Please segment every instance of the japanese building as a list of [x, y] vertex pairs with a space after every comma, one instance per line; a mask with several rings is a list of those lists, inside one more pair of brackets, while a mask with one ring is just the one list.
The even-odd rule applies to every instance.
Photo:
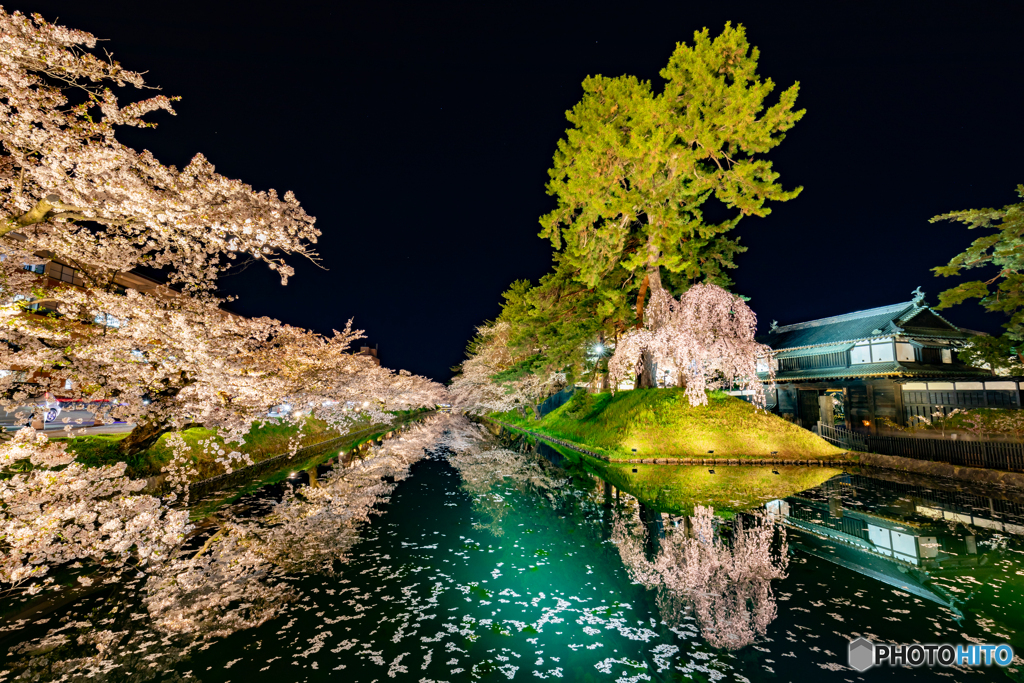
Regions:
[[978, 333], [958, 328], [924, 303], [924, 296], [917, 290], [912, 301], [784, 326], [773, 325], [764, 342], [776, 350], [776, 391], [768, 403], [778, 415], [810, 429], [819, 421], [869, 434], [885, 432], [889, 423], [906, 426], [913, 416], [931, 416], [935, 411], [984, 407], [1020, 408], [1019, 378], [995, 377], [990, 370], [967, 366], [958, 359], [956, 351]]

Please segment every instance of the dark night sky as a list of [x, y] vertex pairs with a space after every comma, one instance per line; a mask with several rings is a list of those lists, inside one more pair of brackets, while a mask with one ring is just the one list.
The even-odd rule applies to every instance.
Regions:
[[[743, 24], [762, 54], [760, 71], [782, 87], [801, 81], [800, 105], [809, 112], [771, 156], [786, 186], [804, 185], [804, 193], [765, 219], [747, 218], [736, 231], [749, 248], [733, 277], [766, 327], [902, 301], [920, 284], [931, 298], [947, 285], [928, 272], [961, 250], [975, 236], [956, 224], [928, 224], [928, 217], [951, 210], [1011, 203], [1024, 176], [1024, 39], [1024, 6], [1020, 2], [750, 3], [506, 3], [292, 2], [270, 6], [238, 2], [25, 2], [6, 5], [94, 33], [126, 68], [148, 71], [147, 81], [182, 99], [175, 118], [161, 114], [157, 131], [130, 131], [121, 139], [154, 152], [163, 162], [184, 165], [196, 151], [205, 153], [221, 172], [263, 189], [293, 190], [324, 234], [319, 246], [327, 271], [301, 263], [287, 288], [265, 269], [257, 266], [223, 281], [226, 290], [243, 296], [233, 309], [327, 332], [351, 318], [379, 345], [384, 364], [447, 381], [475, 325], [498, 314], [500, 293], [515, 278], [537, 279], [550, 267], [550, 244], [538, 238], [538, 217], [554, 205], [543, 189], [552, 154], [587, 74], [656, 76], [676, 45], [706, 25], [716, 34], [727, 20]], [[1001, 322], [970, 303], [947, 313], [960, 326], [996, 332]]]

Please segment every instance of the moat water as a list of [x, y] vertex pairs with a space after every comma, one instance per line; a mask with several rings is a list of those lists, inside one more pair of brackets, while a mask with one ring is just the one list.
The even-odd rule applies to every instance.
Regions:
[[[609, 473], [600, 466], [534, 443], [506, 443], [516, 462], [503, 468], [491, 461], [453, 463], [443, 451], [418, 462], [363, 530], [344, 563], [321, 572], [276, 573], [260, 626], [224, 623], [201, 638], [157, 629], [139, 598], [140, 583], [115, 583], [74, 602], [4, 625], [0, 635], [0, 680], [189, 681], [227, 682], [336, 680], [375, 683], [396, 680], [424, 683], [550, 679], [619, 683], [638, 681], [852, 681], [872, 679], [1024, 680], [1024, 667], [877, 668], [862, 674], [847, 667], [848, 641], [861, 635], [878, 642], [1008, 643], [1024, 655], [1024, 506], [1010, 494], [972, 492], [911, 477], [862, 472], [829, 472], [822, 483], [778, 497], [779, 490], [745, 490], [746, 499], [732, 505], [708, 495], [719, 516], [717, 533], [728, 535], [751, 511], [767, 513], [778, 530], [771, 550], [788, 560], [785, 576], [734, 608], [741, 614], [715, 614], [715, 624], [750, 623], [749, 611], [770, 607], [776, 615], [750, 641], [717, 648], [707, 616], [655, 588], [633, 582], [620, 531], [628, 528], [643, 556], [654, 561], [674, 534], [689, 534], [685, 512], [630, 481], [633, 467]], [[91, 672], [57, 672], [56, 662], [97, 651]], [[208, 606], [214, 623], [236, 596]], [[96, 632], [117, 634], [97, 643]], [[768, 480], [778, 487], [784, 473]], [[259, 495], [273, 498], [273, 486]]]

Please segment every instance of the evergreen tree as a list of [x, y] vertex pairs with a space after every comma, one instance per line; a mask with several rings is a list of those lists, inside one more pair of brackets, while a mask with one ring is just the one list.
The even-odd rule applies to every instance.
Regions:
[[[762, 80], [757, 74], [758, 50], [749, 46], [743, 26], [726, 25], [721, 35], [712, 39], [707, 29], [695, 33], [693, 46], [680, 42], [661, 75], [666, 80], [662, 93], [655, 93], [650, 82], [631, 76], [586, 78], [583, 99], [566, 115], [572, 126], [558, 145], [547, 189], [557, 200], [557, 208], [541, 218], [542, 232], [562, 254], [560, 262], [582, 286], [599, 294], [612, 290], [606, 283], [619, 270], [628, 278], [616, 291], [624, 294], [636, 292], [634, 324], [641, 324], [647, 291], [663, 287], [661, 269], [691, 282], [704, 280], [729, 285], [726, 269], [733, 268], [735, 255], [745, 249], [727, 235], [744, 215], [768, 216], [767, 200], [788, 201], [803, 189], [783, 190], [771, 163], [762, 156], [781, 142], [785, 134], [805, 113], [794, 109], [798, 83], [782, 92], [777, 103], [766, 108], [765, 100], [776, 87], [771, 79]], [[730, 216], [717, 223], [705, 220], [704, 204], [713, 197], [729, 211]]]
[[[960, 352], [961, 359], [970, 364], [989, 364], [993, 369], [1019, 373], [1024, 372], [1024, 244], [1024, 201], [997, 209], [972, 209], [953, 212], [933, 217], [930, 221], [952, 220], [964, 223], [971, 229], [993, 229], [997, 231], [977, 239], [964, 251], [956, 256], [946, 265], [932, 269], [936, 274], [947, 277], [961, 274], [961, 271], [982, 267], [995, 267], [998, 271], [987, 280], [976, 280], [962, 283], [939, 294], [938, 310], [972, 299], [980, 299], [979, 303], [988, 310], [1005, 314], [1010, 318], [1004, 325], [1006, 331], [1000, 337], [976, 337], [970, 346]], [[1019, 185], [1016, 191], [1024, 200], [1024, 185]]]

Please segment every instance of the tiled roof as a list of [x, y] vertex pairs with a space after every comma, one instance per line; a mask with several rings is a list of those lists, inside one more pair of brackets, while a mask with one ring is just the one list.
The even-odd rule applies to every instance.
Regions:
[[847, 351], [855, 346], [852, 342], [834, 345], [822, 346], [790, 350], [782, 350], [774, 355], [778, 359], [794, 358]]
[[914, 335], [931, 336], [946, 338], [964, 338], [968, 336], [929, 308], [912, 301], [866, 310], [853, 312], [842, 315], [778, 327], [770, 332], [764, 341], [777, 351], [823, 345], [857, 341], [874, 337], [889, 336], [900, 333], [905, 323], [909, 323], [926, 311], [931, 314], [923, 317], [937, 319], [939, 327], [919, 327], [910, 325]]
[[[887, 376], [925, 377], [944, 376], [979, 376], [992, 377], [989, 371], [961, 366], [922, 364], [907, 365], [897, 362], [881, 363], [862, 364], [843, 368], [829, 368], [783, 371], [776, 373], [776, 381], [852, 378]], [[766, 379], [766, 375], [760, 374], [761, 379]]]

